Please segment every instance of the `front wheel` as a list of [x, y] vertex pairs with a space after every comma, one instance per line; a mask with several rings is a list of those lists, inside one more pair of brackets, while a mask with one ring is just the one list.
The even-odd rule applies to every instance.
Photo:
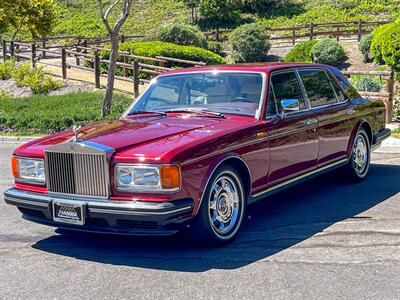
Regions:
[[216, 171], [210, 179], [205, 191], [199, 211], [193, 223], [192, 234], [193, 239], [205, 245], [221, 245], [229, 242], [235, 238], [242, 224], [244, 218], [246, 205], [245, 190], [240, 176], [234, 168], [230, 166], [223, 166]]
[[366, 132], [364, 129], [360, 129], [355, 138], [352, 149], [351, 156], [348, 163], [347, 168], [348, 175], [354, 180], [359, 181], [364, 179], [369, 171], [371, 150], [370, 143]]

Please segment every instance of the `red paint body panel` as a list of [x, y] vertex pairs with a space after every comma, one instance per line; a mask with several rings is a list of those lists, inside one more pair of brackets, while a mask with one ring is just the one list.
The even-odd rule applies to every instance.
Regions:
[[[114, 183], [114, 168], [117, 163], [180, 164], [182, 175], [182, 187], [178, 192], [167, 194], [147, 193], [137, 194], [118, 192], [112, 184], [111, 200], [169, 201], [186, 198], [195, 199], [195, 215], [208, 180], [218, 163], [227, 158], [241, 160], [249, 170], [251, 181], [251, 194], [256, 193], [295, 176], [349, 155], [349, 146], [361, 122], [367, 122], [375, 132], [382, 128], [383, 108], [371, 108], [367, 100], [359, 102], [349, 101], [335, 108], [310, 110], [292, 117], [283, 118], [277, 117], [257, 120], [257, 118], [226, 115], [225, 119], [199, 117], [193, 115], [174, 113], [167, 117], [159, 116], [139, 115], [115, 121], [111, 121], [84, 127], [80, 132], [80, 139], [104, 145], [115, 149], [111, 157], [110, 172], [111, 183]], [[24, 157], [43, 158], [46, 147], [61, 143], [71, 142], [74, 134], [70, 130], [31, 142], [20, 147], [15, 151], [14, 155]], [[311, 66], [322, 67], [317, 65], [301, 64], [255, 65], [217, 66], [173, 71], [168, 74], [191, 72], [209, 72], [213, 70], [248, 71], [264, 72], [268, 78], [270, 71]], [[48, 192], [45, 187], [16, 184], [15, 188], [44, 193]], [[318, 119], [318, 124], [304, 125], [310, 119]], [[345, 112], [355, 108], [356, 114], [350, 116]], [[263, 116], [267, 104], [265, 95], [262, 111]]]

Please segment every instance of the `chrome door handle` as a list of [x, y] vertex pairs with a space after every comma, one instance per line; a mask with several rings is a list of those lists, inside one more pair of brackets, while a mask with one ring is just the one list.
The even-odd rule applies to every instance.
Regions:
[[316, 119], [311, 119], [307, 120], [303, 123], [306, 125], [314, 125], [318, 123], [318, 120]]

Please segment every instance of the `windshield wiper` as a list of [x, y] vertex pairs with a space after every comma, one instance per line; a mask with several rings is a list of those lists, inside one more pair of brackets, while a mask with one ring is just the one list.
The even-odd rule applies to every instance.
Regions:
[[177, 108], [175, 109], [170, 109], [165, 111], [165, 113], [170, 113], [168, 112], [175, 113], [190, 113], [201, 114], [205, 116], [212, 117], [225, 118], [224, 114], [221, 113], [208, 110], [199, 109], [185, 108]]
[[168, 115], [164, 112], [152, 111], [138, 110], [140, 111], [135, 111], [128, 113], [128, 117], [130, 115], [147, 114], [156, 114], [162, 116], [166, 116]]

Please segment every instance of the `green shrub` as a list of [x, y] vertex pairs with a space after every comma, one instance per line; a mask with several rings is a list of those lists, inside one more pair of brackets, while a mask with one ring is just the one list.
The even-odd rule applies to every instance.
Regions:
[[[93, 93], [77, 93], [55, 96], [36, 95], [22, 99], [18, 98], [3, 98], [0, 102], [0, 131], [9, 132], [20, 135], [25, 134], [49, 134], [61, 131], [72, 127], [73, 124], [85, 125], [101, 121], [100, 117], [100, 113], [103, 94], [98, 92]], [[108, 120], [118, 119], [133, 101], [131, 97], [126, 96], [116, 93], [113, 98], [113, 104], [110, 115], [105, 118]]]
[[394, 22], [389, 24], [383, 25], [374, 30], [373, 34], [373, 38], [371, 44], [371, 52], [374, 57], [374, 61], [377, 63], [385, 63], [389, 66], [396, 71], [400, 71], [400, 18]]
[[30, 63], [25, 63], [15, 67], [13, 71], [12, 76], [18, 86], [29, 86], [34, 94], [46, 94], [53, 90], [64, 86], [63, 82], [59, 80], [55, 80], [50, 76], [45, 74], [42, 67], [31, 68]]
[[368, 92], [379, 92], [384, 83], [378, 78], [374, 76], [368, 76], [362, 75], [360, 76], [351, 76], [350, 81], [355, 88], [359, 91]]
[[359, 43], [359, 49], [363, 55], [363, 59], [364, 63], [366, 63], [370, 61], [370, 52], [371, 44], [373, 36], [372, 34], [369, 34], [362, 37]]
[[210, 41], [209, 43], [208, 41], [208, 47], [207, 45], [208, 50], [209, 50], [216, 54], [221, 55], [222, 55], [223, 48], [223, 44], [219, 42], [214, 41]]
[[310, 41], [305, 41], [300, 43], [296, 45], [288, 52], [284, 58], [285, 63], [286, 62], [309, 62], [309, 63], [313, 62], [312, 50], [313, 46], [319, 41], [313, 40], [308, 40]]
[[327, 38], [319, 41], [315, 44], [312, 48], [313, 61], [317, 63], [335, 66], [338, 66], [345, 62], [347, 58], [347, 56], [343, 48], [336, 40]]
[[55, 89], [60, 88], [64, 86], [63, 82], [59, 80], [55, 80], [51, 77], [49, 75], [45, 75], [43, 71], [43, 68], [38, 68], [31, 69], [31, 71], [27, 74], [22, 82], [23, 85], [29, 86], [32, 90], [34, 94], [46, 94]]
[[21, 86], [25, 84], [23, 83], [25, 78], [31, 71], [31, 64], [29, 63], [24, 63], [15, 67], [14, 71], [13, 69], [12, 77], [15, 81], [18, 86]]
[[201, 31], [196, 27], [184, 24], [172, 24], [162, 28], [158, 34], [157, 39], [163, 42], [167, 42], [176, 44], [181, 45], [201, 47], [207, 49], [207, 40]]
[[5, 80], [10, 79], [15, 68], [15, 61], [13, 60], [8, 60], [4, 62], [1, 62], [0, 65], [0, 80]]
[[271, 46], [268, 37], [265, 27], [261, 25], [252, 23], [254, 24], [246, 24], [239, 27], [231, 34], [229, 41], [232, 59], [237, 63], [252, 62], [258, 62], [265, 61], [268, 52]]

